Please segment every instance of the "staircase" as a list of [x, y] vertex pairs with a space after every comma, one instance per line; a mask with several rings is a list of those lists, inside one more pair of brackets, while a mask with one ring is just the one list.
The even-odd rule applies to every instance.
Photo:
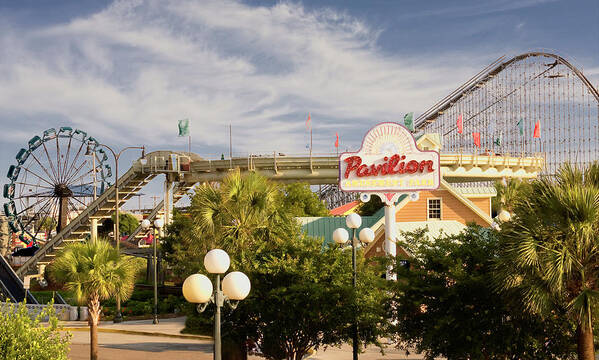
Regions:
[[[114, 211], [115, 205], [115, 186], [113, 185], [85, 209], [62, 230], [46, 243], [29, 259], [20, 267], [16, 271], [16, 275], [21, 278], [30, 273], [36, 274], [38, 265], [46, 265], [53, 261], [57, 252], [63, 248], [65, 244], [83, 241], [90, 234], [91, 226], [91, 219], [96, 219], [100, 220], [109, 218]], [[155, 172], [149, 173], [142, 172], [134, 166], [119, 179], [119, 206], [121, 206], [157, 175]]]
[[[25, 292], [23, 283], [19, 277], [16, 274], [10, 265], [5, 259], [4, 257], [0, 256], [0, 296], [2, 296], [0, 302], [7, 300], [13, 302], [22, 302], [25, 297]], [[39, 304], [35, 298], [31, 293], [27, 293], [27, 304]]]
[[[176, 183], [173, 192], [173, 205], [175, 204], [191, 190], [196, 183]], [[145, 236], [145, 234], [142, 234], [142, 230], [141, 223], [128, 237], [127, 241], [137, 244], [137, 242]], [[164, 199], [158, 203], [158, 204], [145, 219], [149, 220], [151, 223], [163, 209], [164, 205]]]

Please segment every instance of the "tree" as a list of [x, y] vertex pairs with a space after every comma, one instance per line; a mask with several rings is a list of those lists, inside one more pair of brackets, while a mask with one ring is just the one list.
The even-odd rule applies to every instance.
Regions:
[[511, 221], [501, 225], [502, 245], [503, 249], [498, 267], [502, 277], [499, 286], [507, 291], [517, 293], [525, 309], [533, 313], [550, 314], [556, 309], [566, 309], [568, 318], [576, 324], [576, 340], [579, 359], [589, 360], [594, 359], [593, 326], [593, 314], [597, 309], [599, 292], [599, 164], [595, 163], [584, 169], [579, 169], [569, 165], [564, 165], [553, 178], [543, 178], [532, 182], [529, 192], [515, 201], [513, 208], [514, 215]]
[[46, 218], [39, 220], [36, 224], [36, 228], [45, 232], [50, 232], [56, 228], [57, 223], [55, 219], [53, 218], [46, 217]]
[[[31, 317], [25, 303], [15, 304], [4, 303], [0, 312], [0, 355], [0, 359], [28, 360], [32, 359], [41, 360], [66, 360], [69, 351], [70, 335], [68, 332], [62, 336], [57, 327], [58, 321], [55, 315], [54, 309], [51, 305], [46, 307], [34, 318]], [[48, 317], [48, 326], [42, 324], [43, 319]]]
[[[365, 264], [361, 251], [358, 255], [360, 273], [358, 291], [354, 293], [351, 283], [351, 253], [337, 249], [323, 249], [321, 242], [305, 236], [296, 220], [289, 215], [297, 204], [297, 199], [306, 195], [307, 186], [291, 187], [292, 191], [281, 191], [279, 187], [258, 174], [241, 175], [236, 171], [227, 177], [220, 186], [206, 185], [197, 188], [190, 209], [190, 218], [176, 217], [173, 226], [169, 227], [168, 254], [170, 263], [184, 277], [201, 269], [203, 256], [212, 248], [225, 248], [231, 257], [231, 270], [244, 271], [252, 281], [252, 290], [248, 299], [241, 302], [235, 311], [225, 311], [223, 317], [223, 343], [228, 342], [227, 348], [237, 347], [245, 350], [251, 344], [256, 344], [269, 359], [299, 359], [309, 348], [338, 343], [349, 339], [353, 314], [358, 316], [361, 341], [375, 344], [386, 323], [384, 307], [386, 293], [376, 286], [386, 282], [379, 276], [385, 269]], [[187, 324], [207, 324], [197, 319], [209, 317], [210, 313], [198, 315], [190, 313]], [[308, 194], [308, 198], [317, 200], [314, 194]], [[290, 195], [294, 200], [281, 200]], [[191, 229], [184, 224], [193, 223]], [[293, 309], [286, 312], [281, 309]]]
[[408, 234], [406, 241], [401, 244], [411, 255], [409, 269], [399, 266], [397, 270], [399, 279], [394, 285], [394, 305], [392, 315], [395, 325], [392, 333], [397, 343], [404, 348], [415, 348], [420, 352], [425, 352], [427, 360], [441, 356], [452, 359], [567, 359], [574, 349], [568, 343], [572, 327], [569, 323], [556, 316], [543, 319], [535, 315], [524, 313], [514, 306], [499, 292], [495, 291], [493, 274], [494, 262], [500, 250], [500, 243], [494, 231], [473, 225], [460, 234], [431, 240], [425, 237], [425, 231]]
[[328, 216], [329, 212], [325, 205], [319, 198], [317, 194], [312, 191], [307, 183], [298, 183], [289, 184], [281, 188], [282, 195], [281, 202], [281, 206], [287, 210], [290, 217], [317, 217]]
[[250, 261], [253, 252], [268, 242], [275, 241], [289, 231], [292, 223], [286, 213], [279, 206], [279, 192], [277, 186], [259, 174], [251, 173], [242, 176], [238, 170], [225, 177], [221, 185], [206, 184], [196, 188], [191, 204], [190, 212], [194, 225], [191, 232], [186, 232], [182, 235], [190, 237], [187, 242], [192, 250], [200, 254], [204, 254], [212, 248], [219, 247], [231, 253], [239, 254], [240, 261]]
[[[122, 234], [130, 234], [138, 227], [140, 223], [138, 219], [133, 215], [129, 213], [119, 212], [119, 232]], [[108, 236], [108, 234], [114, 230], [114, 223], [116, 218], [114, 214], [108, 219], [104, 220], [101, 227], [98, 231], [102, 236]]]
[[527, 183], [517, 178], [509, 178], [502, 181], [496, 181], [494, 185], [497, 195], [492, 198], [492, 209], [494, 214], [498, 214], [503, 209], [511, 213], [513, 210], [513, 205], [517, 200], [528, 188]]
[[360, 204], [359, 208], [358, 209], [358, 213], [362, 216], [371, 216], [373, 215], [385, 205], [381, 199], [377, 196], [371, 196], [370, 200], [368, 202]]
[[117, 295], [118, 294], [124, 301], [132, 294], [137, 268], [136, 264], [123, 256], [105, 240], [99, 240], [94, 242], [76, 243], [68, 246], [60, 253], [52, 264], [50, 274], [54, 281], [64, 284], [65, 288], [73, 292], [80, 303], [87, 303], [89, 314], [90, 336], [90, 358], [94, 360], [98, 359], [98, 350], [97, 327], [100, 319], [101, 307], [101, 302]]
[[[252, 289], [248, 298], [241, 302], [233, 312], [225, 308], [223, 319], [223, 339], [237, 339], [237, 343], [252, 344], [265, 358], [273, 360], [298, 360], [303, 358], [310, 349], [339, 345], [351, 339], [351, 326], [354, 316], [358, 317], [360, 345], [377, 344], [387, 325], [385, 304], [389, 304], [389, 294], [385, 291], [386, 281], [378, 275], [385, 272], [385, 266], [366, 263], [362, 251], [358, 251], [358, 289], [354, 292], [351, 279], [351, 253], [334, 247], [323, 249], [320, 242], [296, 232], [281, 242], [261, 249], [249, 267], [242, 267], [233, 260], [232, 269], [245, 272], [252, 281]], [[190, 321], [199, 324], [194, 318], [209, 315], [192, 315]]]

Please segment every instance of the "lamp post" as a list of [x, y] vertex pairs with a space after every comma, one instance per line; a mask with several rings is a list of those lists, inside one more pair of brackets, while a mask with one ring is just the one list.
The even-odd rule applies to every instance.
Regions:
[[[163, 219], [155, 219], [154, 224], [153, 241], [152, 239], [153, 247], [153, 285], [154, 295], [153, 318], [153, 324], [159, 324], [158, 315], [158, 307], [157, 270], [157, 250], [158, 234], [160, 230], [164, 225]], [[150, 220], [144, 219], [141, 224], [141, 227], [146, 231], [150, 226]]]
[[[114, 237], [116, 244], [116, 248], [118, 252], [120, 248], [119, 214], [119, 172], [118, 167], [119, 159], [123, 152], [129, 149], [142, 149], [142, 154], [141, 158], [145, 160], [145, 146], [132, 146], [126, 147], [117, 153], [110, 147], [104, 144], [100, 144], [96, 145], [104, 147], [110, 151], [114, 157], [115, 165], [115, 226]], [[119, 323], [123, 321], [121, 310], [121, 300], [119, 294], [116, 297], [116, 313], [113, 322], [115, 323]], [[87, 148], [88, 154], [91, 150], [91, 145], [92, 144], [88, 143]]]
[[182, 289], [185, 299], [189, 302], [198, 304], [197, 309], [199, 312], [203, 312], [210, 301], [216, 305], [214, 329], [214, 360], [221, 360], [221, 346], [220, 319], [221, 309], [225, 301], [234, 309], [235, 309], [239, 301], [245, 299], [249, 293], [251, 288], [250, 280], [244, 273], [235, 271], [228, 274], [223, 278], [221, 290], [220, 275], [225, 273], [228, 269], [230, 265], [230, 259], [228, 255], [224, 250], [218, 249], [213, 249], [206, 254], [204, 258], [204, 266], [209, 273], [216, 274], [216, 287], [213, 289], [212, 283], [208, 277], [202, 274], [195, 274], [191, 275], [184, 281]]
[[[359, 232], [358, 239], [356, 237], [356, 230], [360, 227], [362, 222], [361, 217], [357, 214], [353, 213], [346, 216], [346, 226], [352, 230], [352, 239], [351, 243], [352, 251], [352, 272], [353, 276], [352, 283], [355, 292], [357, 285], [357, 276], [356, 253], [356, 249], [357, 245], [362, 244], [366, 245], [374, 241], [375, 234], [373, 230], [369, 228], [364, 228]], [[337, 228], [333, 233], [333, 239], [337, 244], [342, 245], [346, 244], [349, 239], [349, 232], [344, 228]], [[352, 332], [353, 340], [352, 338], [353, 346], [353, 360], [358, 360], [358, 328], [356, 315], [354, 312], [354, 320]]]

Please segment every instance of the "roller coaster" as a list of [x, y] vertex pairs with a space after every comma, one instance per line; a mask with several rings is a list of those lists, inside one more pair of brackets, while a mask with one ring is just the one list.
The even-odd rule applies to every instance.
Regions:
[[[567, 161], [583, 164], [598, 159], [599, 94], [582, 72], [558, 55], [542, 52], [530, 52], [510, 59], [500, 58], [422, 114], [416, 119], [417, 137], [436, 139], [441, 145], [441, 169], [444, 180], [450, 183], [490, 181], [507, 177], [532, 178], [554, 172], [559, 164]], [[92, 188], [97, 194], [70, 218], [62, 223], [56, 234], [45, 241], [38, 251], [14, 271], [9, 267], [0, 265], [0, 290], [11, 293], [12, 299], [19, 301], [23, 299], [21, 278], [29, 274], [35, 274], [52, 261], [58, 251], [69, 243], [86, 240], [94, 230], [93, 222], [111, 217], [116, 206], [122, 206], [156, 176], [165, 175], [165, 199], [155, 207], [148, 217], [151, 221], [163, 209], [165, 220], [170, 221], [173, 205], [196, 184], [221, 181], [232, 169], [239, 169], [243, 172], [255, 171], [277, 182], [302, 182], [324, 186], [326, 197], [340, 199], [343, 195], [336, 188], [339, 173], [337, 156], [283, 156], [276, 152], [221, 160], [202, 159], [199, 155], [169, 151], [155, 151], [134, 162], [131, 168], [119, 178], [119, 204], [115, 203], [115, 187], [105, 182], [106, 188], [99, 191], [95, 181]], [[532, 138], [532, 124], [539, 119], [543, 124], [540, 138]], [[480, 150], [472, 144], [471, 132], [483, 133]], [[464, 121], [464, 133], [457, 133], [456, 120], [462, 114]], [[5, 210], [16, 225], [15, 208], [10, 205]], [[82, 183], [79, 189], [89, 195], [88, 183]], [[134, 239], [142, 232], [139, 227], [128, 239]], [[521, 131], [517, 124], [522, 118], [526, 120]], [[64, 197], [71, 194], [63, 190], [58, 194]], [[5, 190], [14, 197], [15, 188]], [[15, 179], [14, 169], [8, 178]], [[54, 202], [60, 207], [60, 198]]]

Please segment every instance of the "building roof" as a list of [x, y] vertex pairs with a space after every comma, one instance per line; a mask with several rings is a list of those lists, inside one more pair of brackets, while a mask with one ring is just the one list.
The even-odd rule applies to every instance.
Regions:
[[497, 192], [494, 186], [467, 186], [469, 187], [454, 186], [453, 188], [458, 192], [466, 197], [478, 197], [476, 196], [485, 197], [492, 197], [497, 196]]
[[[330, 243], [333, 244], [332, 234], [334, 230], [341, 227], [347, 229], [345, 217], [338, 216], [336, 217], [301, 217], [295, 218], [300, 222], [302, 229], [307, 235], [322, 239], [323, 241], [323, 246]], [[358, 231], [366, 227], [372, 227], [384, 214], [384, 208], [382, 208], [373, 215], [371, 216], [362, 216], [362, 224]]]
[[339, 216], [348, 215], [349, 213], [354, 211], [356, 207], [360, 204], [360, 200], [356, 200], [351, 202], [330, 210], [330, 214], [334, 216]]
[[408, 232], [413, 232], [424, 228], [428, 228], [427, 235], [430, 239], [436, 239], [445, 235], [454, 235], [460, 233], [467, 226], [455, 220], [440, 220], [438, 221], [405, 222], [397, 223], [396, 225], [398, 242], [405, 240], [404, 234]]

